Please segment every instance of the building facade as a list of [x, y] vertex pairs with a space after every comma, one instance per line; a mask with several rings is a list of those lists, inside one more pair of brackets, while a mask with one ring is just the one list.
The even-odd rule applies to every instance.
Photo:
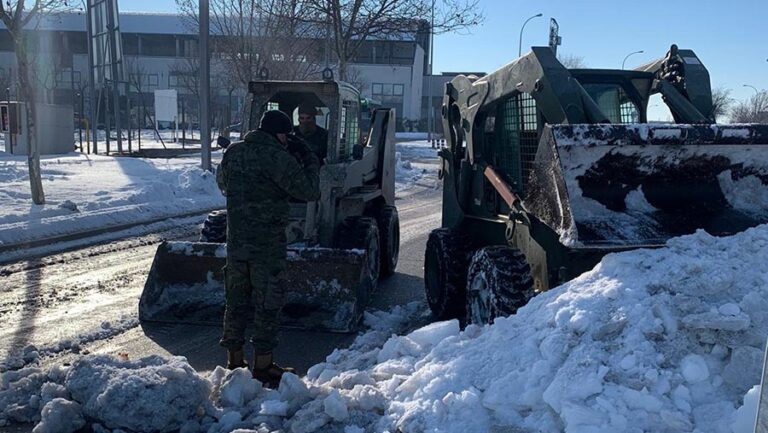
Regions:
[[[195, 65], [198, 57], [198, 39], [195, 28], [181, 15], [168, 14], [120, 13], [119, 24], [122, 44], [124, 81], [121, 86], [122, 106], [131, 113], [131, 122], [145, 124], [152, 115], [154, 90], [176, 89], [190, 121], [195, 123], [198, 110], [196, 92], [197, 82]], [[429, 83], [428, 72], [429, 28], [397, 39], [365, 41], [349, 66], [349, 80], [359, 88], [363, 96], [381, 102], [382, 106], [396, 109], [399, 128], [406, 130], [423, 130], [425, 112], [424, 86]], [[40, 85], [38, 98], [48, 103], [72, 104], [76, 113], [89, 113], [91, 101], [99, 106], [99, 112], [106, 112], [110, 102], [101, 97], [88, 96], [88, 49], [85, 14], [72, 13], [44, 17], [35, 31], [29, 31], [29, 50]], [[212, 85], [213, 125], [235, 123], [240, 118], [245, 94], [241, 86], [226, 82]], [[15, 94], [16, 63], [12, 40], [7, 30], [0, 26], [0, 91], [12, 99]], [[211, 60], [212, 77], [223, 76], [223, 62], [214, 50]], [[326, 40], [317, 39], [316, 59], [334, 58], [325, 54]], [[281, 61], [284, 54], [274, 53], [272, 61]], [[107, 121], [101, 117], [98, 122]]]

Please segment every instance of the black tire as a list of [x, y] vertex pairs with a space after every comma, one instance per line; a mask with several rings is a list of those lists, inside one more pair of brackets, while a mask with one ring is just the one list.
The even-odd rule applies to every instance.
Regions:
[[380, 209], [377, 217], [377, 221], [380, 239], [380, 277], [388, 277], [394, 274], [399, 258], [399, 245], [400, 237], [399, 218], [397, 208], [393, 206], [385, 206]]
[[361, 249], [366, 250], [368, 254], [367, 261], [367, 268], [373, 288], [377, 284], [380, 273], [380, 239], [377, 224], [374, 218], [362, 217], [349, 217], [345, 219], [339, 227], [336, 233], [336, 247], [343, 249]]
[[218, 211], [214, 211], [209, 214], [203, 224], [200, 236], [200, 242], [219, 243], [226, 243], [227, 219], [227, 210], [220, 210]]
[[472, 323], [482, 325], [492, 323], [495, 318], [507, 316], [514, 314], [534, 296], [534, 286], [529, 265], [524, 255], [517, 249], [505, 246], [493, 246], [480, 249], [473, 256], [468, 270], [466, 290], [466, 319], [467, 323]]
[[466, 280], [468, 261], [468, 238], [449, 228], [441, 228], [432, 231], [429, 236], [425, 252], [424, 267], [424, 276], [426, 296], [430, 308], [436, 319], [441, 320], [456, 318], [463, 318], [465, 314]]

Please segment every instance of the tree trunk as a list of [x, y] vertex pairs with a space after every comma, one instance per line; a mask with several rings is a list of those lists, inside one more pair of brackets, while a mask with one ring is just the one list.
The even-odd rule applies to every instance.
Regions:
[[40, 157], [38, 147], [38, 139], [36, 131], [36, 102], [32, 88], [29, 73], [29, 67], [26, 50], [23, 39], [20, 37], [15, 46], [18, 66], [19, 90], [19, 94], [21, 101], [25, 102], [26, 112], [26, 120], [28, 139], [28, 167], [30, 182], [31, 195], [34, 203], [40, 205], [45, 204], [45, 197], [41, 180], [40, 161]]
[[338, 79], [341, 81], [346, 81], [348, 77], [348, 63], [346, 58], [342, 55], [341, 54], [338, 58], [338, 75], [339, 75]]

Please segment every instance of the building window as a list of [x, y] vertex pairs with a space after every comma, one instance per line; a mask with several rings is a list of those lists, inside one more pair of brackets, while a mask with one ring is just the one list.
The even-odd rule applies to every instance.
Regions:
[[197, 40], [193, 39], [185, 39], [180, 40], [182, 48], [182, 57], [191, 58], [199, 56], [199, 50]]
[[121, 34], [123, 49], [123, 53], [126, 55], [139, 55], [139, 38], [137, 34], [129, 34], [123, 33]]
[[404, 92], [404, 84], [394, 84], [376, 83], [372, 84], [372, 94], [378, 96], [403, 96]]
[[176, 57], [176, 38], [172, 35], [153, 35], [143, 34], [141, 37], [141, 55], [149, 56]]
[[55, 77], [56, 83], [56, 87], [73, 87], [81, 83], [81, 73], [78, 71], [65, 70], [57, 72]]
[[158, 86], [159, 84], [159, 78], [157, 74], [148, 74], [147, 79], [149, 87], [150, 86]]
[[170, 73], [169, 76], [169, 87], [174, 88], [189, 88], [196, 87], [196, 83], [194, 82], [194, 78], [191, 74], [183, 73]]

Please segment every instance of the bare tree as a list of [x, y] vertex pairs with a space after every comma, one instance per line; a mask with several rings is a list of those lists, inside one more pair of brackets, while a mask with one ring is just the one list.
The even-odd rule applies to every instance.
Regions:
[[578, 69], [587, 67], [584, 57], [570, 54], [558, 54], [557, 58], [562, 65], [569, 69]]
[[735, 123], [768, 123], [768, 91], [762, 90], [748, 100], [739, 102], [736, 104], [730, 112], [731, 121]]
[[[230, 81], [238, 82], [242, 88], [247, 87], [248, 82], [259, 76], [259, 71], [263, 68], [267, 68], [271, 78], [295, 80], [304, 79], [320, 71], [317, 56], [317, 28], [306, 24], [308, 10], [300, 0], [212, 0], [210, 4], [210, 29], [213, 36], [212, 49], [217, 62], [221, 64]], [[188, 25], [196, 28], [199, 22], [198, 13], [198, 0], [176, 0], [178, 9], [187, 19]]]
[[395, 38], [416, 33], [421, 30], [429, 30], [431, 18], [434, 12], [434, 23], [433, 30], [436, 34], [469, 29], [483, 21], [483, 17], [478, 5], [480, 0], [401, 0], [300, 0], [311, 13], [312, 23], [321, 28], [326, 27], [330, 29], [330, 37], [338, 62], [338, 74], [343, 81], [348, 79], [348, 64], [353, 60], [365, 41], [374, 38]]
[[712, 99], [713, 109], [712, 114], [715, 121], [728, 113], [732, 104], [734, 103], [734, 99], [731, 96], [731, 89], [720, 86], [712, 89]]
[[45, 198], [41, 178], [37, 131], [35, 123], [37, 110], [34, 92], [34, 69], [30, 62], [26, 45], [30, 27], [35, 27], [42, 11], [49, 12], [59, 11], [71, 8], [65, 0], [34, 0], [28, 6], [24, 0], [9, 1], [0, 1], [0, 18], [8, 31], [13, 41], [17, 64], [18, 82], [18, 97], [25, 102], [26, 122], [29, 143], [28, 156], [28, 162], [31, 194], [34, 204], [45, 204]]
[[[195, 57], [191, 57], [174, 63], [170, 68], [169, 72], [172, 76], [176, 76], [176, 87], [180, 90], [182, 94], [191, 95], [195, 101], [199, 101], [200, 97], [199, 93], [200, 87], [200, 65], [199, 58]], [[215, 72], [211, 74], [210, 85], [210, 91], [212, 96], [210, 111], [213, 115], [212, 124], [216, 125], [220, 131], [225, 127], [224, 123], [226, 119], [222, 114], [224, 110], [223, 104], [219, 103], [215, 97], [217, 95], [222, 95], [224, 91], [233, 92], [237, 84], [230, 81], [224, 71]], [[196, 107], [188, 105], [193, 111], [187, 115], [199, 116], [199, 112], [195, 109]]]

